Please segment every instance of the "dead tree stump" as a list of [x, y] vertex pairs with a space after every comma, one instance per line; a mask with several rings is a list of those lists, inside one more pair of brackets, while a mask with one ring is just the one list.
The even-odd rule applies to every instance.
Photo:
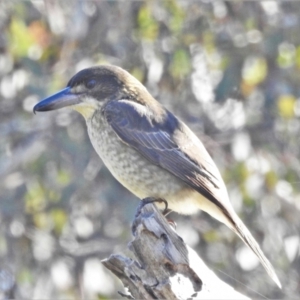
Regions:
[[133, 254], [136, 260], [118, 255], [112, 255], [107, 259], [103, 260], [102, 263], [121, 280], [124, 286], [128, 288], [130, 294], [119, 293], [130, 299], [226, 299], [250, 299], [245, 296], [237, 292], [231, 287], [219, 279], [204, 263], [194, 250], [188, 247], [182, 239], [168, 223], [154, 204], [146, 204], [139, 207], [132, 226], [132, 230], [134, 238], [129, 244], [129, 248]]

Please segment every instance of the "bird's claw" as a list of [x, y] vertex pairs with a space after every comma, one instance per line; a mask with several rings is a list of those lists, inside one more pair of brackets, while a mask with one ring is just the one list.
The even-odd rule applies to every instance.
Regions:
[[164, 203], [165, 205], [165, 207], [162, 213], [163, 213], [164, 217], [165, 216], [171, 212], [170, 208], [169, 210], [168, 207], [168, 202], [164, 199], [160, 198], [148, 197], [143, 199], [142, 198], [140, 206], [138, 210], [137, 214], [139, 214], [142, 208], [146, 205], [150, 203], [156, 203], [154, 202]]

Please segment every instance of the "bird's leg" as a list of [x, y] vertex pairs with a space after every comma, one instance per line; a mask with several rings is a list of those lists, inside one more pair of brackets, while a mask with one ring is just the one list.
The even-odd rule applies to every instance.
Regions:
[[169, 224], [175, 229], [176, 229], [177, 225], [175, 221], [167, 218], [167, 215], [172, 212], [172, 210], [168, 208], [168, 203], [165, 199], [159, 198], [149, 197], [141, 200], [141, 203], [139, 208], [137, 212], [137, 214], [139, 214], [143, 206], [150, 203], [156, 203], [154, 202], [164, 203], [165, 205], [165, 207], [163, 211], [162, 212], [163, 215], [166, 219]]
[[137, 213], [141, 212], [140, 211], [146, 204], [158, 202], [160, 203], [164, 203], [165, 205], [165, 207], [163, 211], [163, 215], [165, 216], [171, 211], [168, 208], [168, 202], [164, 199], [160, 198], [148, 197], [143, 199], [142, 198], [140, 206]]

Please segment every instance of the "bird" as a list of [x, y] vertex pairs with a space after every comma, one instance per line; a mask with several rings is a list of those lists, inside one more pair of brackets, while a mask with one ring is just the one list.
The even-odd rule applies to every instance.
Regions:
[[272, 265], [266, 257], [255, 239], [234, 210], [231, 204], [225, 184], [216, 165], [201, 141], [185, 123], [168, 110], [151, 95], [143, 84], [125, 70], [120, 67], [112, 65], [100, 65], [81, 70], [70, 79], [66, 87], [60, 91], [36, 104], [33, 109], [33, 113], [56, 110], [65, 107], [69, 107], [80, 113], [85, 119], [90, 140], [94, 148], [106, 166], [115, 178], [126, 188], [139, 198], [154, 197], [166, 200], [170, 210], [187, 215], [196, 213], [200, 210], [204, 211], [227, 226], [240, 237], [243, 242], [254, 252], [273, 281], [281, 288], [281, 284]]

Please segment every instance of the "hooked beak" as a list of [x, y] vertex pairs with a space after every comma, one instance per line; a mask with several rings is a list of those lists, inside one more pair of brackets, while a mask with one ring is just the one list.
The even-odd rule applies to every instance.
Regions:
[[68, 106], [79, 104], [81, 102], [78, 95], [72, 93], [70, 87], [67, 87], [59, 92], [45, 99], [38, 103], [34, 106], [33, 110], [34, 114], [37, 111], [49, 111], [54, 110]]

